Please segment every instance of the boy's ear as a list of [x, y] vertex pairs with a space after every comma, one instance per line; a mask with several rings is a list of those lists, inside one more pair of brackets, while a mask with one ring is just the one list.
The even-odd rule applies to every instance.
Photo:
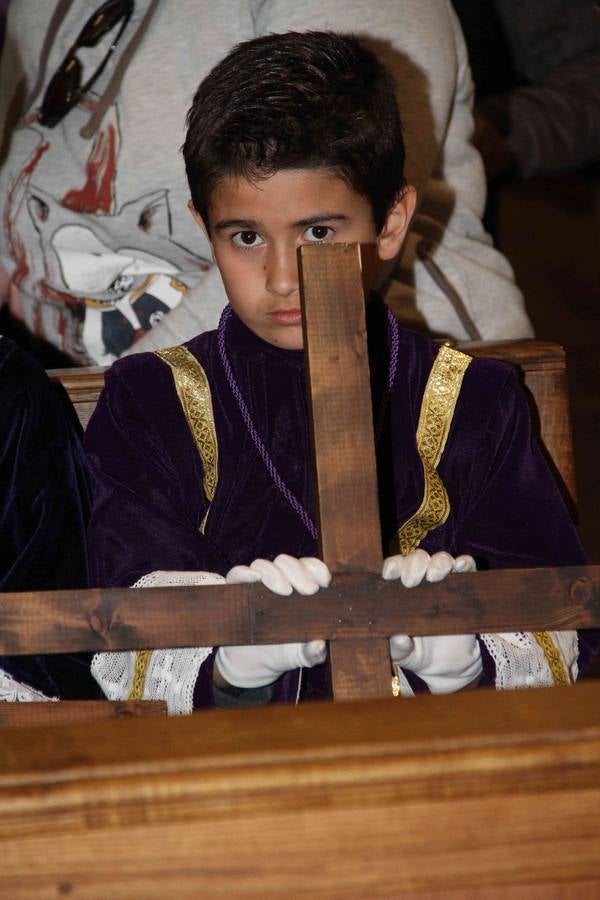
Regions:
[[194, 205], [192, 200], [190, 199], [187, 204], [188, 208], [197, 224], [202, 229], [206, 236], [210, 244], [212, 244], [209, 231], [205, 223], [203, 218], [200, 214], [196, 209]]
[[400, 251], [416, 207], [416, 189], [408, 184], [403, 190], [395, 202], [387, 217], [384, 225], [377, 238], [377, 251], [380, 260], [393, 260]]

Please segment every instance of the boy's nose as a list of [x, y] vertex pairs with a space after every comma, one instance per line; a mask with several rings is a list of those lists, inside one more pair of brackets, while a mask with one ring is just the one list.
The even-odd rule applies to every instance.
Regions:
[[266, 285], [268, 292], [275, 296], [286, 298], [298, 291], [299, 285], [296, 247], [286, 250], [274, 251], [269, 254], [265, 264], [266, 278]]

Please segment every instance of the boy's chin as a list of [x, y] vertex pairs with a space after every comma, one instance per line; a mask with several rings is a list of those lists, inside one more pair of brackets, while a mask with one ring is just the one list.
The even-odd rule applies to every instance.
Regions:
[[281, 349], [290, 350], [303, 350], [303, 341], [301, 335], [300, 338], [296, 340], [270, 341], [273, 345]]
[[284, 328], [280, 328], [275, 331], [260, 336], [273, 346], [287, 350], [299, 350], [303, 349], [303, 340], [302, 325], [297, 326], [289, 326]]

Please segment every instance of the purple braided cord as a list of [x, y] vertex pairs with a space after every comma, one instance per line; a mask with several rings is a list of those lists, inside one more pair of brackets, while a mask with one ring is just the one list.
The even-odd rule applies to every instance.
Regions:
[[397, 319], [389, 308], [386, 309], [389, 350], [388, 371], [388, 380], [386, 393], [382, 399], [378, 412], [375, 429], [375, 440], [377, 446], [382, 432], [390, 396], [395, 383], [397, 371], [399, 351], [399, 331]]
[[[268, 472], [276, 486], [304, 524], [313, 539], [317, 540], [317, 530], [313, 521], [301, 503], [289, 489], [281, 477], [254, 425], [250, 413], [236, 382], [225, 348], [225, 336], [227, 324], [233, 309], [227, 305], [222, 314], [218, 328], [218, 350], [228, 383], [236, 401], [251, 438], [263, 461]], [[387, 313], [388, 330], [390, 342], [390, 352], [387, 390], [380, 409], [378, 420], [377, 437], [381, 430], [388, 400], [396, 378], [399, 348], [399, 336], [397, 320], [388, 308]]]
[[399, 329], [397, 320], [395, 316], [388, 307], [386, 311], [390, 349], [390, 353], [388, 375], [388, 391], [385, 400], [386, 405], [395, 382], [397, 371], [399, 351]]
[[312, 519], [302, 505], [295, 496], [288, 488], [279, 474], [263, 442], [255, 428], [248, 409], [235, 380], [225, 349], [225, 334], [227, 322], [231, 313], [231, 307], [227, 306], [224, 310], [218, 328], [218, 349], [227, 379], [251, 438], [263, 461], [272, 480], [304, 524], [313, 539], [317, 539], [317, 529]]

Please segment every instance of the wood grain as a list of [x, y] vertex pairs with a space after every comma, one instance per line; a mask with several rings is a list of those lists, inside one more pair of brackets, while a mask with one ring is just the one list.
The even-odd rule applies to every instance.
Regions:
[[364, 700], [390, 696], [392, 674], [388, 639], [379, 639], [370, 637], [331, 641], [329, 645], [329, 660], [334, 701]]
[[20, 702], [0, 703], [0, 727], [26, 727], [52, 725], [115, 718], [166, 715], [167, 707], [163, 701], [116, 701], [101, 700], [97, 701], [39, 702]]
[[381, 572], [382, 559], [368, 354], [367, 350], [364, 300], [359, 244], [304, 246], [298, 249], [311, 432], [315, 473], [315, 496], [321, 554], [332, 572]]
[[[315, 477], [315, 502], [320, 555], [334, 574], [353, 572], [381, 573], [382, 559], [372, 409], [360, 245], [303, 246], [298, 251], [311, 436]], [[391, 675], [387, 642], [355, 638], [342, 644], [330, 644], [328, 659], [334, 700], [347, 700], [389, 695]]]
[[491, 571], [449, 576], [444, 582], [405, 589], [397, 582], [387, 582], [376, 576], [344, 575], [335, 577], [330, 587], [309, 598], [296, 594], [280, 598], [259, 585], [236, 585], [145, 589], [133, 591], [127, 588], [99, 590], [2, 594], [0, 606], [0, 654], [17, 654], [150, 648], [169, 646], [199, 646], [304, 641], [316, 638], [345, 641], [389, 637], [392, 633], [445, 634], [600, 627], [600, 566]]
[[0, 895], [19, 898], [132, 896], [429, 897], [439, 890], [442, 897], [499, 900], [499, 896], [564, 898], [597, 897], [600, 886], [600, 685], [592, 682], [574, 687], [510, 692], [487, 692], [406, 700], [208, 712], [181, 719], [120, 720], [47, 728], [42, 743], [35, 728], [6, 732], [0, 745]]
[[82, 426], [86, 428], [90, 417], [95, 408], [99, 396], [104, 386], [104, 367], [83, 367], [81, 368], [48, 370], [48, 375], [52, 380], [62, 384], [70, 397]]

